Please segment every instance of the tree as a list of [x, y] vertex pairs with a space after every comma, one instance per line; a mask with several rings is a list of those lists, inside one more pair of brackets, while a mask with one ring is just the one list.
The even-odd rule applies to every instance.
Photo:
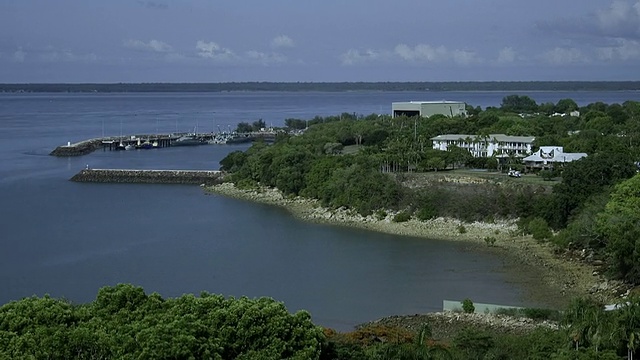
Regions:
[[570, 216], [590, 197], [600, 192], [607, 187], [613, 185], [634, 175], [636, 170], [635, 165], [627, 154], [619, 153], [602, 153], [593, 154], [565, 165], [562, 175], [563, 179], [561, 183], [554, 186], [553, 191], [555, 206], [554, 218], [544, 218], [552, 228], [561, 228], [565, 227]]
[[568, 99], [562, 99], [558, 101], [554, 108], [554, 111], [558, 113], [563, 113], [567, 114], [573, 111], [575, 111], [579, 108], [577, 104], [574, 100], [570, 99], [566, 98]]
[[247, 122], [241, 122], [239, 123], [238, 123], [236, 128], [236, 132], [241, 133], [247, 133], [252, 131], [253, 129], [252, 125], [251, 125]]
[[605, 239], [610, 257], [611, 266], [617, 275], [625, 280], [635, 284], [640, 284], [640, 173], [632, 178], [617, 185], [612, 193], [604, 211], [598, 219], [598, 227], [600, 235]]
[[464, 312], [465, 313], [474, 313], [475, 311], [475, 307], [473, 303], [470, 299], [466, 298], [462, 303], [462, 309]]
[[455, 145], [452, 145], [447, 148], [447, 162], [452, 165], [455, 170], [456, 165], [465, 165], [472, 156], [468, 150], [459, 147]]
[[504, 97], [501, 104], [501, 108], [503, 111], [519, 113], [535, 113], [538, 109], [538, 105], [534, 100], [527, 96], [513, 95], [508, 96]]
[[0, 358], [69, 359], [298, 359], [319, 359], [324, 335], [311, 321], [310, 315], [305, 310], [290, 314], [283, 304], [269, 298], [249, 299], [245, 297], [236, 299], [204, 293], [197, 297], [189, 294], [173, 299], [163, 299], [157, 294], [146, 295], [141, 288], [127, 284], [121, 284], [114, 287], [101, 288], [94, 302], [84, 305], [72, 305], [65, 301], [48, 298], [29, 298], [7, 304], [0, 307]]
[[253, 122], [252, 125], [252, 130], [258, 132], [256, 131], [261, 131], [261, 130], [266, 128], [266, 124], [264, 120], [263, 119], [259, 119], [259, 120]]

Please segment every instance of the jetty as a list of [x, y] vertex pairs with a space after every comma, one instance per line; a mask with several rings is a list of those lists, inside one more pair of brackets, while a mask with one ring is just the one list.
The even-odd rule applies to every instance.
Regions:
[[240, 133], [182, 133], [137, 135], [95, 138], [80, 141], [75, 143], [69, 142], [65, 145], [59, 146], [52, 151], [50, 155], [59, 157], [80, 156], [88, 154], [100, 149], [104, 151], [111, 150], [118, 150], [125, 146], [135, 147], [143, 144], [153, 144], [153, 147], [145, 147], [145, 149], [152, 148], [164, 148], [179, 145], [180, 139], [186, 137], [190, 137], [197, 140], [201, 144], [230, 144], [247, 143], [259, 140], [267, 142], [274, 142], [276, 137], [276, 133], [272, 131], [260, 131], [262, 132]]
[[91, 169], [87, 168], [82, 170], [69, 180], [76, 182], [111, 183], [134, 183], [157, 184], [181, 184], [212, 185], [222, 183], [224, 175], [221, 171], [215, 170], [151, 170], [129, 169]]

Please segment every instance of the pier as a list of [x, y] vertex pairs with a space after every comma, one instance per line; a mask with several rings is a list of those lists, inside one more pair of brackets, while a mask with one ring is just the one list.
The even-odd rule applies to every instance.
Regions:
[[108, 183], [134, 183], [157, 184], [182, 184], [211, 185], [221, 183], [224, 175], [221, 171], [213, 170], [150, 170], [128, 169], [83, 169], [71, 178], [70, 181], [81, 182]]
[[[251, 133], [207, 133], [191, 134], [187, 133], [167, 134], [138, 135], [111, 137], [95, 138], [73, 143], [69, 142], [65, 145], [59, 146], [49, 154], [53, 156], [65, 157], [86, 155], [102, 148], [103, 151], [119, 150], [123, 147], [129, 146], [134, 148], [147, 149], [165, 148], [177, 145], [178, 139], [187, 136], [198, 140], [200, 144], [232, 144], [252, 142], [258, 140], [262, 140], [266, 142], [275, 142], [276, 132], [253, 132]], [[144, 147], [140, 146], [144, 144], [152, 144], [152, 146]]]

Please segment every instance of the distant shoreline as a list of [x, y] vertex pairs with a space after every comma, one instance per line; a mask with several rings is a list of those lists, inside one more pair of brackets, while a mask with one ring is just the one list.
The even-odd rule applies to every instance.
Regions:
[[[238, 189], [231, 182], [204, 188], [206, 192], [249, 201], [282, 207], [289, 211], [293, 216], [302, 220], [316, 223], [351, 227], [397, 235], [452, 241], [466, 242], [475, 251], [485, 251], [496, 254], [502, 258], [510, 282], [518, 283], [526, 287], [525, 298], [529, 301], [558, 309], [566, 307], [573, 298], [580, 296], [594, 296], [601, 301], [610, 303], [616, 300], [615, 292], [620, 290], [621, 284], [607, 281], [598, 273], [594, 273], [597, 269], [583, 262], [555, 256], [551, 246], [534, 240], [529, 236], [514, 236], [517, 227], [513, 222], [479, 223], [463, 223], [457, 220], [440, 218], [427, 221], [413, 219], [407, 222], [397, 223], [391, 220], [392, 216], [388, 215], [385, 219], [379, 220], [372, 216], [364, 217], [344, 209], [332, 210], [320, 206], [317, 201], [300, 198], [284, 198], [277, 189], [246, 190]], [[486, 237], [495, 237], [495, 245], [490, 245], [484, 241]], [[465, 229], [464, 234], [458, 230], [461, 224]]]
[[640, 81], [461, 81], [459, 82], [234, 82], [212, 83], [10, 83], [0, 84], [0, 93], [127, 93], [150, 92], [158, 93], [169, 92], [242, 92], [253, 91], [290, 92], [332, 92], [377, 91], [387, 92], [398, 91], [422, 91], [426, 92], [467, 91], [501, 91], [510, 92], [533, 91], [640, 91]]

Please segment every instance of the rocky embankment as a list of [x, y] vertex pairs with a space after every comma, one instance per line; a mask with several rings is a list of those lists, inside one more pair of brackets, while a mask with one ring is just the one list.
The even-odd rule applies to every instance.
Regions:
[[406, 329], [412, 332], [417, 332], [422, 328], [423, 324], [429, 324], [432, 331], [433, 338], [439, 340], [452, 338], [460, 331], [467, 327], [471, 327], [485, 330], [491, 333], [518, 335], [526, 334], [538, 328], [558, 329], [558, 325], [556, 322], [544, 320], [535, 320], [528, 318], [503, 315], [470, 313], [450, 312], [439, 312], [435, 313], [420, 314], [401, 316], [393, 316], [387, 317], [360, 325], [359, 327], [376, 326], [383, 326]]
[[88, 140], [77, 144], [71, 145], [60, 146], [53, 150], [49, 155], [62, 157], [75, 156], [79, 156], [88, 154], [94, 151], [100, 147], [102, 143], [102, 139], [95, 139], [91, 140]]
[[556, 253], [551, 245], [533, 240], [530, 236], [519, 235], [515, 221], [497, 221], [493, 223], [463, 223], [454, 219], [439, 218], [426, 221], [414, 219], [398, 223], [393, 221], [394, 212], [390, 212], [383, 219], [372, 216], [362, 216], [347, 209], [329, 209], [321, 206], [317, 201], [297, 197], [293, 198], [285, 197], [276, 189], [245, 190], [236, 188], [232, 183], [224, 183], [207, 188], [208, 192], [241, 199], [284, 207], [297, 217], [304, 220], [319, 223], [347, 226], [392, 234], [464, 242], [472, 251], [485, 251], [501, 255], [504, 260], [505, 271], [510, 281], [523, 284], [527, 291], [526, 298], [531, 302], [553, 308], [564, 308], [573, 297], [589, 295], [601, 301], [611, 303], [618, 301], [620, 294], [626, 290], [621, 283], [606, 280], [600, 273], [597, 265], [588, 263], [573, 256], [564, 256]]
[[137, 170], [115, 169], [84, 169], [70, 179], [71, 181], [82, 182], [115, 183], [133, 183], [176, 184], [214, 185], [222, 181], [224, 175], [219, 171], [178, 170]]

